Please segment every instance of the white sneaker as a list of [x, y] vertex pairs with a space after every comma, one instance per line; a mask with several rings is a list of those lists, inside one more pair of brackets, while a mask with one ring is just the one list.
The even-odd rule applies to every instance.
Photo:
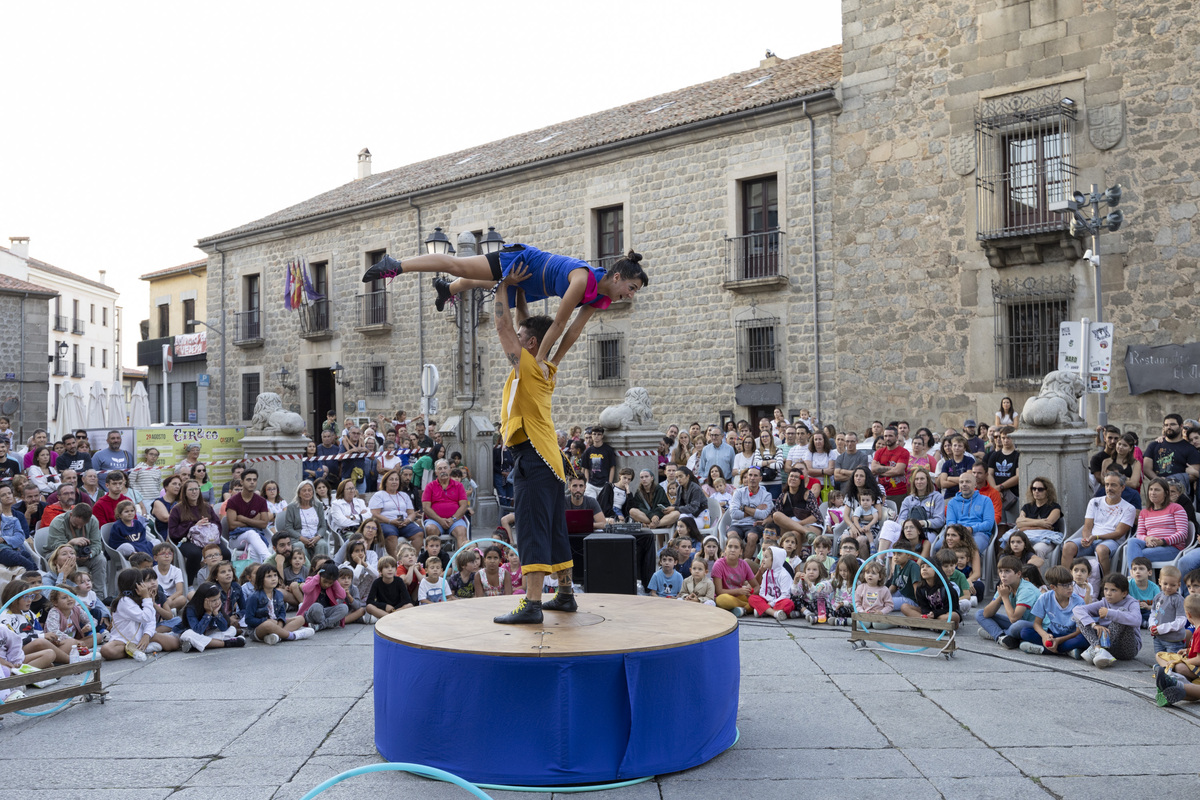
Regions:
[[1084, 661], [1089, 663], [1093, 663], [1093, 659], [1099, 649], [1097, 646], [1093, 645], [1084, 650], [1081, 656]]
[[148, 645], [146, 649], [146, 653], [151, 654], [162, 652], [163, 648], [161, 644], [157, 642], [152, 641]]
[[12, 690], [2, 702], [3, 704], [14, 703], [26, 697], [25, 693], [19, 689], [17, 690]]
[[189, 629], [184, 631], [180, 636], [180, 650], [185, 653], [189, 653], [193, 648], [193, 643], [191, 637], [194, 633]]
[[740, 607], [736, 607], [732, 609], [733, 616], [738, 617], [742, 617], [746, 610]]
[[977, 608], [978, 604], [978, 598], [974, 596], [970, 596], [970, 608]]
[[778, 610], [774, 613], [774, 617], [779, 621], [784, 621], [788, 619], [787, 612], [782, 610]]
[[994, 637], [984, 628], [981, 626], [977, 628], [978, 636], [983, 639], [990, 642], [994, 641]]
[[1095, 653], [1092, 662], [1097, 668], [1103, 669], [1112, 665], [1117, 660], [1105, 648], [1098, 648]]
[[131, 654], [134, 661], [139, 662], [146, 662], [148, 658], [146, 652], [135, 648]]
[[310, 627], [303, 627], [295, 631], [296, 640], [301, 640], [310, 638], [315, 635], [315, 630]]
[[1040, 655], [1045, 652], [1045, 646], [1034, 643], [1022, 641], [1018, 646], [1021, 651], [1029, 654]]
[[267, 645], [275, 645], [280, 641], [280, 637], [276, 634], [270, 633], [263, 638], [263, 642]]

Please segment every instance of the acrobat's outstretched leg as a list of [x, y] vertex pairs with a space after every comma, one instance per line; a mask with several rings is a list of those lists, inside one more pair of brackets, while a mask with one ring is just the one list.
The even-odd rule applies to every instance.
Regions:
[[399, 261], [386, 255], [376, 264], [366, 271], [362, 279], [364, 283], [383, 278], [393, 278], [405, 272], [442, 272], [470, 280], [487, 281], [492, 277], [491, 267], [486, 256], [472, 256], [459, 258], [444, 254], [429, 254]]

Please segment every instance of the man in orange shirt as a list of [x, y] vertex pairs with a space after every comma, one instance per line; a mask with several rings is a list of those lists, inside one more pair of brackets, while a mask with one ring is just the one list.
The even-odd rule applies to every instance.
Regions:
[[1001, 495], [995, 488], [991, 486], [988, 480], [987, 469], [981, 462], [976, 462], [972, 469], [972, 471], [976, 479], [976, 491], [991, 500], [995, 508], [996, 520], [997, 526], [1001, 523], [1003, 502]]

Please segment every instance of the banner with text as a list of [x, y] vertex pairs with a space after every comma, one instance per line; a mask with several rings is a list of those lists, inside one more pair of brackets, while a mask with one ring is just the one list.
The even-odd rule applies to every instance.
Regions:
[[1128, 345], [1124, 361], [1130, 394], [1135, 395], [1156, 390], [1169, 391], [1185, 394], [1200, 394], [1200, 343], [1188, 343], [1157, 346]]
[[[140, 462], [146, 448], [152, 446], [160, 451], [158, 465], [164, 468], [172, 468], [183, 460], [188, 445], [194, 443], [201, 445], [199, 461], [207, 463], [213, 461], [239, 459], [243, 456], [241, 441], [244, 435], [244, 428], [236, 427], [173, 426], [166, 427], [138, 428], [135, 435], [136, 445], [135, 460]], [[218, 485], [229, 479], [231, 472], [230, 465], [213, 467], [209, 478]]]
[[193, 333], [176, 335], [174, 339], [174, 356], [179, 358], [206, 354], [207, 343], [205, 330]]

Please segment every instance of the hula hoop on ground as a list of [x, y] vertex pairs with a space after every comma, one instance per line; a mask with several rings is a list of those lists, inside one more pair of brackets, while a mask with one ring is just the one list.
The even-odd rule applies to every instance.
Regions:
[[[6, 603], [0, 606], [0, 614], [20, 597], [30, 593], [50, 591], [58, 592], [72, 597], [82, 608], [87, 609], [85, 601], [73, 593], [60, 587], [40, 585], [20, 592], [15, 595]], [[71, 702], [75, 698], [67, 698], [54, 708], [38, 712], [16, 711], [12, 713], [24, 716], [33, 717], [45, 716], [60, 710]], [[100, 659], [98, 640], [95, 621], [92, 622], [92, 642], [91, 659]], [[81, 687], [87, 684], [91, 677], [93, 671], [89, 670], [83, 674]], [[0, 703], [0, 711], [4, 707]]]
[[[853, 598], [861, 573], [867, 564], [881, 556], [896, 553], [894, 549], [878, 551], [863, 561], [855, 575], [851, 588], [852, 598], [852, 610], [858, 614], [857, 602]], [[930, 560], [912, 551], [904, 550], [909, 556], [919, 559], [929, 565], [939, 577], [946, 591], [948, 599], [953, 596], [950, 586], [942, 570]], [[909, 654], [921, 653], [931, 648], [927, 647], [912, 649], [897, 648], [881, 642], [875, 642], [878, 646], [893, 652]], [[944, 631], [933, 641], [939, 642], [946, 636], [948, 632]], [[958, 609], [952, 608], [950, 613], [956, 613]]]
[[469, 539], [468, 542], [454, 551], [449, 560], [451, 567], [455, 565], [455, 560], [459, 553], [468, 548], [473, 547], [482, 542], [490, 542], [502, 545], [509, 548], [515, 554], [519, 556], [519, 552], [515, 546], [505, 541], [493, 538]]

